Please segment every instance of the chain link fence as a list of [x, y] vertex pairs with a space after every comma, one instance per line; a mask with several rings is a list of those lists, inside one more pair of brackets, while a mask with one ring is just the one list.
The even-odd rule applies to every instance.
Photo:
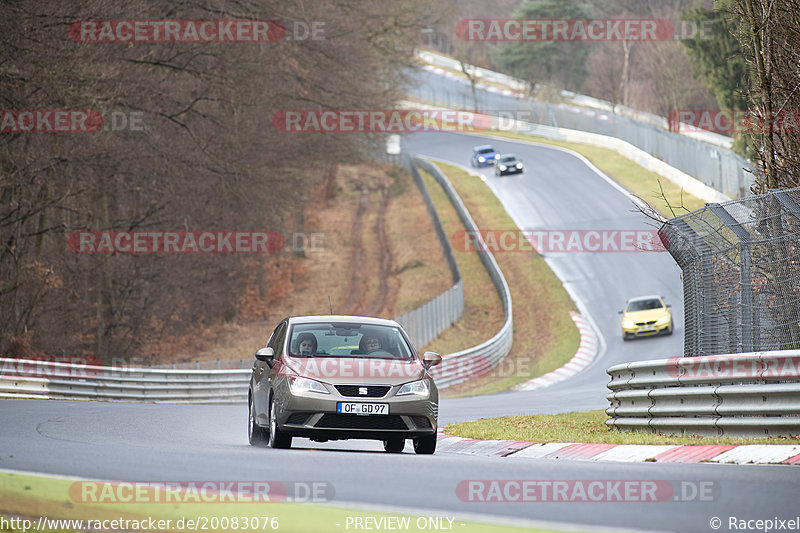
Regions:
[[718, 204], [712, 203], [701, 209], [669, 220], [660, 228], [662, 242], [681, 268], [683, 273], [685, 320], [684, 356], [738, 353], [800, 348], [800, 187]]

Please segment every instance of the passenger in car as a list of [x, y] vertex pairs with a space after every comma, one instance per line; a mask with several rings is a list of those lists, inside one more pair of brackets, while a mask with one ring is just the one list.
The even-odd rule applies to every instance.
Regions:
[[317, 340], [314, 334], [306, 332], [299, 334], [297, 338], [297, 353], [300, 355], [315, 355], [317, 351]]

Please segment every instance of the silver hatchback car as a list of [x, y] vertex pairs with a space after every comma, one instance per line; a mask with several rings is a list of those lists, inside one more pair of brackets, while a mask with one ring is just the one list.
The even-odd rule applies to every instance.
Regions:
[[274, 448], [290, 448], [293, 437], [305, 437], [319, 442], [342, 439], [382, 439], [385, 451], [397, 453], [403, 450], [407, 439], [413, 439], [415, 453], [432, 454], [436, 449], [438, 420], [438, 391], [429, 370], [443, 360], [438, 354], [427, 352], [420, 359], [400, 324], [391, 320], [354, 316], [324, 315], [285, 318], [274, 330], [266, 346], [257, 351], [249, 386], [249, 442], [253, 445], [269, 445]]

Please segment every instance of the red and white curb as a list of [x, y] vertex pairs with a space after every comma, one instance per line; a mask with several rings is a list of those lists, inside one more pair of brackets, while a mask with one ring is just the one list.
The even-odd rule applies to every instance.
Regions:
[[481, 440], [457, 437], [445, 434], [440, 429], [438, 436], [437, 452], [479, 456], [504, 457], [523, 459], [556, 459], [625, 462], [694, 463], [707, 462], [725, 464], [777, 464], [800, 465], [800, 445], [630, 445], [567, 443], [536, 443], [524, 441], [504, 440]]
[[526, 391], [545, 387], [564, 380], [574, 375], [587, 366], [593, 359], [596, 355], [598, 350], [598, 339], [593, 329], [587, 320], [580, 313], [570, 312], [571, 317], [575, 323], [579, 330], [581, 338], [579, 347], [576, 353], [570, 361], [563, 366], [549, 373], [513, 387], [514, 390]]

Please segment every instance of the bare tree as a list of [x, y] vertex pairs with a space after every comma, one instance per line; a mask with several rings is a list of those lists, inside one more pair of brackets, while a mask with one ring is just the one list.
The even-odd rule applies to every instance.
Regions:
[[765, 192], [770, 189], [795, 187], [800, 185], [800, 118], [797, 111], [800, 107], [800, 16], [800, 11], [796, 3], [790, 0], [736, 0], [733, 11], [735, 19], [740, 21], [738, 36], [746, 52], [752, 75], [752, 84], [748, 94], [752, 112], [756, 118], [752, 130], [756, 138], [757, 155], [762, 171], [757, 173], [753, 192]]
[[[139, 355], [164, 336], [201, 330], [204, 326], [235, 319], [254, 266], [240, 255], [75, 254], [66, 245], [70, 232], [85, 230], [273, 230], [288, 236], [311, 188], [324, 186], [333, 164], [364, 160], [383, 139], [373, 135], [288, 134], [272, 127], [275, 112], [296, 109], [386, 109], [403, 95], [419, 32], [428, 22], [429, 12], [420, 0], [401, 0], [385, 6], [366, 0], [343, 2], [224, 0], [202, 1], [136, 0], [122, 4], [104, 0], [86, 0], [52, 4], [21, 0], [0, 4], [1, 109], [91, 109], [104, 115], [140, 113], [144, 129], [74, 134], [3, 133], [0, 139], [0, 349], [4, 353], [93, 353], [105, 358]], [[121, 19], [164, 20], [281, 20], [291, 32], [299, 25], [322, 22], [322, 39], [288, 40], [272, 43], [76, 43], [68, 37], [72, 21]], [[278, 260], [264, 255], [263, 262]]]

